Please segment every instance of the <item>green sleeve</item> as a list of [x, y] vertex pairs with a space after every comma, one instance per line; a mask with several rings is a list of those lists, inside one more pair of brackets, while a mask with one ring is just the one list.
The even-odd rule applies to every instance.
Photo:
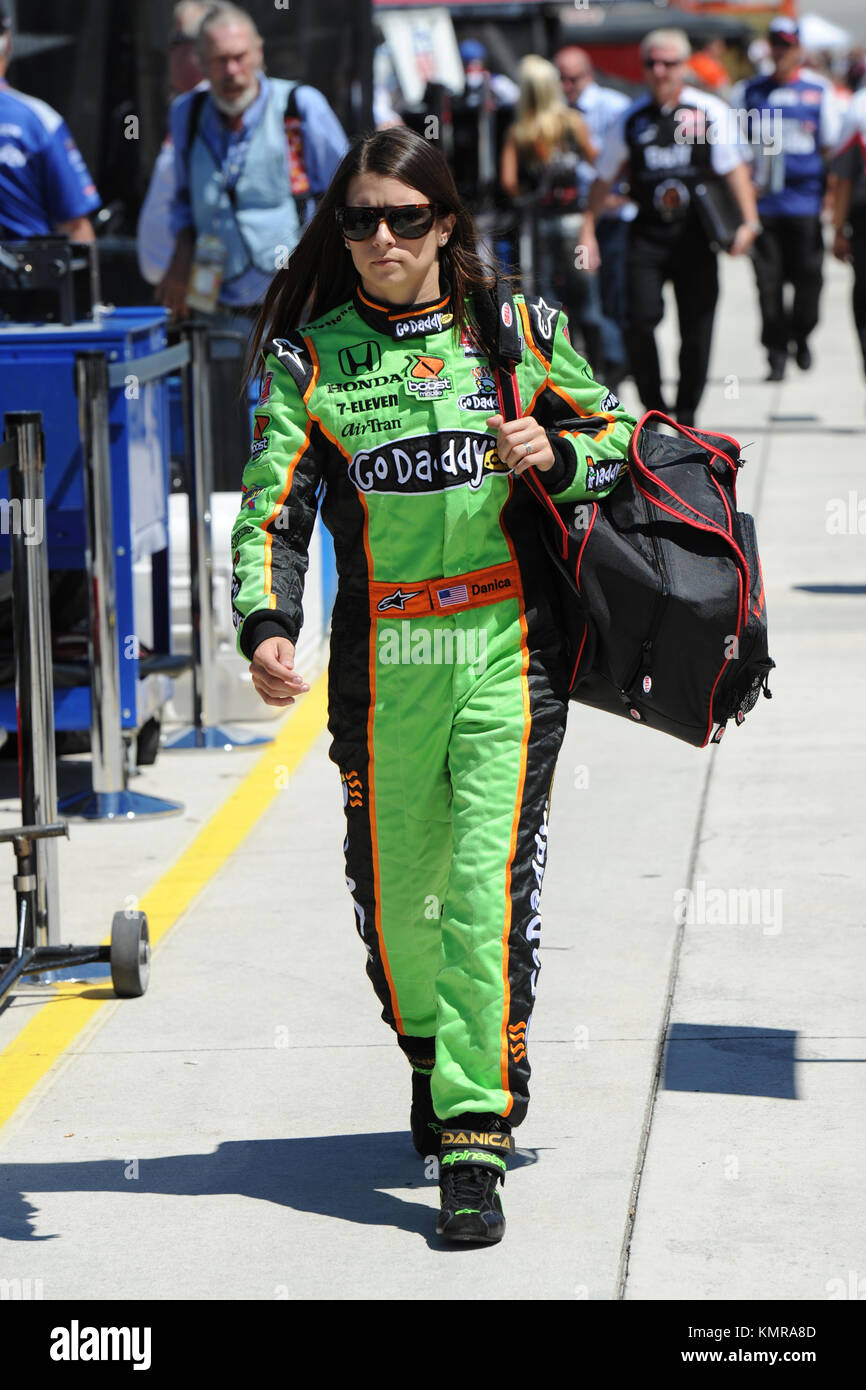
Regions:
[[627, 466], [627, 450], [636, 421], [607, 387], [595, 380], [588, 364], [574, 349], [568, 337], [566, 315], [560, 310], [553, 334], [553, 346], [547, 369], [547, 376], [536, 396], [537, 405], [532, 412], [545, 427], [557, 461], [548, 473], [537, 469], [537, 475], [555, 503], [595, 499], [606, 496], [623, 475]]
[[313, 427], [295, 377], [273, 354], [266, 355], [266, 399], [256, 406], [250, 458], [243, 472], [241, 505], [231, 538], [233, 566], [232, 605], [238, 650], [250, 660], [259, 641], [281, 633], [295, 643], [303, 621], [302, 602], [304, 579], [308, 564], [308, 545], [318, 509], [317, 493], [322, 480], [321, 463], [313, 443]]

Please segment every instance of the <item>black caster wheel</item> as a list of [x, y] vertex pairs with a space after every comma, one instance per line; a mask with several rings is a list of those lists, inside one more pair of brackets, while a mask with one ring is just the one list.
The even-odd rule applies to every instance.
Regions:
[[136, 765], [140, 767], [154, 764], [159, 753], [161, 725], [160, 720], [154, 717], [145, 722], [137, 736], [136, 745]]
[[148, 987], [150, 964], [150, 944], [146, 914], [138, 911], [132, 912], [119, 911], [113, 916], [111, 936], [110, 955], [111, 978], [117, 997], [141, 997]]

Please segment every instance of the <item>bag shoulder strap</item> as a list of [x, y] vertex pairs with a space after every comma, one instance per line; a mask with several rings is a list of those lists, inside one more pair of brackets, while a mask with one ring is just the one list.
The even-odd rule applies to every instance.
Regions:
[[190, 105], [189, 118], [185, 151], [185, 158], [188, 165], [193, 143], [197, 134], [201, 119], [204, 103], [209, 94], [209, 88], [194, 91]]
[[297, 93], [300, 83], [296, 81], [287, 81], [288, 90], [284, 114], [284, 119], [290, 119], [299, 118], [300, 114], [297, 103]]

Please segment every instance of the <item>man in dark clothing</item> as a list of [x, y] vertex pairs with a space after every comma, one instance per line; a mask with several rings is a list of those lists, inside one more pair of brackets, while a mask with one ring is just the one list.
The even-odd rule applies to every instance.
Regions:
[[628, 350], [634, 379], [645, 408], [668, 411], [662, 393], [660, 367], [654, 332], [663, 315], [663, 285], [673, 281], [681, 334], [680, 373], [675, 410], [679, 422], [692, 426], [706, 380], [718, 287], [716, 256], [709, 244], [695, 205], [695, 186], [725, 179], [743, 218], [729, 252], [734, 255], [748, 251], [759, 227], [751, 181], [731, 127], [730, 110], [719, 99], [684, 85], [690, 46], [682, 30], [659, 30], [648, 33], [641, 46], [649, 91], [629, 106], [609, 134], [597, 164], [599, 176], [592, 188], [581, 239], [591, 270], [600, 262], [595, 224], [611, 188], [624, 169], [639, 213], [630, 227], [627, 266], [628, 300]]

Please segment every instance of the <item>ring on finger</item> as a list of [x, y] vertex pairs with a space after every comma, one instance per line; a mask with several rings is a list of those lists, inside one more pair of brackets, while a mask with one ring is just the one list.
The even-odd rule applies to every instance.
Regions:
[[525, 456], [529, 456], [532, 452], [532, 446], [530, 442], [526, 442], [524, 445]]

